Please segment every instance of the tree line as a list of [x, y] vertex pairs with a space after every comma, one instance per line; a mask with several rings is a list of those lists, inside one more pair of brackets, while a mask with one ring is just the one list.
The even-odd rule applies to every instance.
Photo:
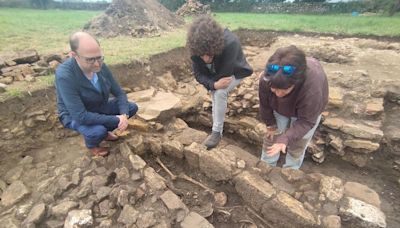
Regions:
[[[243, 12], [247, 11], [253, 7], [260, 4], [277, 3], [282, 3], [286, 0], [199, 0], [201, 3], [210, 5], [213, 11], [224, 11], [224, 6], [229, 6], [230, 11], [236, 11]], [[400, 11], [400, 0], [366, 0], [359, 3], [364, 5], [366, 10], [370, 12], [386, 13], [392, 15]], [[52, 0], [6, 0], [2, 0], [0, 6], [17, 7], [29, 7], [41, 9], [54, 8], [54, 6], [61, 7], [61, 8], [65, 5], [61, 4], [53, 4], [56, 3]], [[158, 0], [159, 2], [172, 11], [176, 10], [186, 2], [186, 0]], [[294, 3], [323, 3], [327, 0], [294, 0]], [[344, 3], [350, 7], [354, 6], [355, 2]], [[72, 2], [71, 0], [63, 0], [65, 3]], [[104, 4], [104, 1], [100, 0], [97, 4], [101, 3]], [[76, 3], [80, 0], [72, 0]]]

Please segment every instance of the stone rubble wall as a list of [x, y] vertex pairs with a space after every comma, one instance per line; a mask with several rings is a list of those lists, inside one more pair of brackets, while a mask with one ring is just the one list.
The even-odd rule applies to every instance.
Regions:
[[[173, 117], [179, 112], [202, 109], [201, 102], [204, 96], [187, 96], [196, 92], [196, 87], [182, 87], [177, 83], [181, 95], [152, 89], [130, 93], [127, 96], [137, 99], [143, 111], [129, 123], [131, 133], [112, 147], [112, 153], [105, 158], [83, 155], [76, 159], [74, 163], [57, 166], [48, 161], [33, 161], [32, 157], [26, 156], [0, 179], [1, 198], [0, 213], [0, 222], [8, 227], [86, 227], [90, 226], [107, 227], [125, 226], [136, 227], [170, 227], [174, 224], [184, 227], [213, 227], [201, 214], [190, 209], [170, 187], [169, 181], [160, 175], [141, 158], [146, 154], [151, 152], [155, 157], [164, 154], [176, 159], [184, 159], [193, 169], [198, 170], [212, 180], [224, 183], [232, 183], [236, 191], [243, 199], [248, 210], [253, 210], [274, 227], [339, 227], [349, 224], [358, 227], [386, 227], [385, 216], [381, 211], [379, 196], [367, 186], [352, 182], [344, 183], [341, 179], [316, 173], [307, 174], [301, 171], [271, 167], [241, 148], [224, 142], [216, 149], [208, 151], [201, 144], [207, 134], [189, 127], [183, 120]], [[57, 114], [50, 112], [30, 113], [30, 119], [39, 126], [50, 122]], [[57, 123], [46, 131], [53, 131], [61, 126]], [[161, 107], [154, 111], [154, 102], [159, 102]], [[72, 136], [68, 133], [56, 135], [61, 138]], [[159, 98], [157, 94], [163, 94], [164, 100]], [[29, 135], [29, 131], [22, 131], [25, 136]], [[61, 128], [59, 131], [71, 132]], [[168, 80], [163, 83], [174, 83]], [[242, 119], [242, 123], [250, 124]]]
[[[193, 168], [198, 169], [208, 177], [217, 181], [232, 182], [238, 194], [266, 220], [272, 223], [274, 227], [339, 227], [351, 224], [357, 227], [386, 227], [385, 216], [380, 209], [380, 199], [376, 192], [364, 185], [353, 182], [344, 183], [341, 179], [316, 173], [307, 174], [300, 170], [284, 169], [277, 167], [271, 167], [239, 147], [222, 142], [217, 149], [207, 150], [200, 144], [206, 135], [206, 133], [190, 128], [179, 118], [166, 127], [171, 132], [171, 136], [158, 143], [164, 153], [177, 159], [185, 159]], [[153, 154], [161, 151], [152, 150]], [[150, 140], [152, 144], [155, 140]], [[360, 216], [363, 212], [364, 216]]]
[[187, 0], [185, 4], [184, 4], [175, 12], [177, 15], [184, 16], [191, 16], [196, 15], [209, 14], [211, 13], [210, 6], [208, 5], [203, 4], [200, 2], [196, 0]]
[[26, 51], [13, 52], [0, 55], [0, 83], [8, 85], [16, 81], [26, 81], [31, 82], [35, 81], [35, 77], [40, 76], [44, 76], [54, 72], [56, 68], [62, 61], [66, 59], [65, 55], [58, 54], [54, 54], [44, 55], [40, 56], [35, 50], [24, 50]]
[[[358, 70], [349, 75], [344, 75], [339, 70], [328, 75], [329, 81], [329, 102], [325, 110], [322, 114], [322, 120], [319, 128], [316, 133], [308, 150], [312, 155], [313, 160], [320, 163], [324, 161], [326, 153], [333, 153], [341, 156], [344, 160], [361, 167], [367, 165], [371, 153], [378, 152], [387, 140], [397, 148], [400, 142], [397, 134], [383, 132], [383, 125], [385, 120], [384, 105], [386, 99], [396, 105], [400, 105], [400, 83], [395, 81], [373, 81], [366, 71]], [[243, 136], [247, 140], [257, 145], [262, 145], [262, 138], [266, 128], [259, 118], [259, 105], [258, 88], [259, 78], [256, 73], [249, 77], [245, 78], [237, 88], [232, 91], [228, 99], [228, 107], [225, 131]], [[211, 101], [209, 95], [205, 100], [202, 110], [192, 122], [197, 123], [210, 127], [212, 122], [211, 115]], [[346, 61], [350, 58], [344, 54], [337, 57], [319, 56], [334, 61]], [[254, 53], [248, 46], [245, 53], [251, 58]], [[312, 56], [318, 56], [315, 50], [306, 50], [313, 53]]]

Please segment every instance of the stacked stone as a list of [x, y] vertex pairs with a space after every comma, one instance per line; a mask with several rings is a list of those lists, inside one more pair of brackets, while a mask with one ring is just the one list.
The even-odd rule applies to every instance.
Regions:
[[184, 16], [191, 16], [196, 15], [209, 14], [211, 13], [210, 6], [202, 3], [196, 0], [187, 0], [186, 3], [181, 6], [176, 12], [177, 15]]
[[377, 83], [372, 81], [367, 72], [359, 70], [350, 75], [345, 76], [340, 72], [334, 72], [330, 77], [330, 88], [329, 103], [324, 116], [321, 131], [321, 137], [315, 139], [314, 144], [311, 150], [314, 160], [319, 161], [324, 157], [323, 153], [326, 151], [340, 155], [346, 160], [361, 167], [366, 165], [370, 157], [370, 153], [377, 151], [380, 147], [381, 142], [384, 135], [382, 129], [384, 118], [383, 114], [384, 108], [384, 98], [385, 92], [375, 87]]
[[[184, 122], [178, 119], [167, 128], [171, 133], [169, 137], [159, 144], [164, 153], [177, 159], [185, 159], [191, 167], [199, 170], [212, 180], [233, 182], [237, 193], [243, 198], [246, 204], [250, 206], [268, 222], [274, 227], [312, 227], [316, 226], [329, 227], [341, 227], [341, 225], [348, 225], [356, 227], [386, 227], [386, 221], [385, 216], [380, 209], [380, 200], [378, 194], [367, 186], [352, 182], [345, 183], [337, 177], [331, 177], [316, 173], [307, 174], [299, 170], [285, 169], [277, 167], [271, 167], [241, 148], [222, 142], [220, 147], [208, 151], [200, 144], [206, 135], [202, 132], [188, 127]], [[160, 150], [151, 151], [160, 154]]]
[[26, 81], [30, 82], [35, 81], [35, 77], [40, 76], [47, 75], [55, 70], [59, 63], [62, 62], [65, 57], [57, 54], [46, 55], [44, 56], [39, 56], [35, 50], [25, 50], [27, 51], [22, 51], [0, 56], [0, 83], [6, 84], [10, 84], [14, 81]]
[[[308, 150], [315, 161], [320, 163], [324, 161], [326, 152], [334, 153], [340, 155], [344, 160], [361, 167], [366, 165], [371, 156], [370, 154], [379, 150], [383, 141], [384, 135], [384, 98], [391, 97], [395, 105], [400, 96], [396, 88], [399, 88], [398, 82], [373, 81], [366, 71], [358, 70], [349, 75], [344, 75], [340, 71], [329, 72], [329, 102], [325, 112], [322, 113], [323, 117], [321, 122], [321, 126], [317, 132]], [[228, 117], [226, 123], [226, 131], [240, 134], [251, 142], [258, 143], [262, 142], [262, 135], [256, 135], [263, 133], [263, 128], [259, 120], [259, 106], [258, 87], [259, 77], [254, 74], [250, 77], [245, 78], [237, 88], [231, 92], [228, 102]], [[207, 100], [203, 106], [203, 112], [200, 113], [200, 122], [209, 127], [211, 120], [209, 113], [211, 111], [211, 101]], [[393, 144], [393, 150], [397, 150], [396, 142], [399, 141], [399, 136], [395, 132], [395, 127], [388, 127], [386, 139]], [[397, 83], [397, 87], [392, 85]]]
[[[147, 108], [153, 107], [155, 102], [162, 108], [147, 122], [139, 119], [129, 120], [135, 133], [128, 137], [106, 158], [93, 158], [83, 155], [72, 164], [54, 165], [51, 160], [33, 163], [33, 157], [26, 156], [15, 168], [8, 171], [0, 182], [2, 210], [12, 212], [0, 214], [0, 222], [8, 227], [88, 227], [92, 226], [105, 227], [167, 227], [171, 224], [176, 224], [182, 227], [213, 227], [205, 218], [211, 213], [202, 214], [189, 208], [176, 194], [173, 187], [140, 157], [149, 150], [156, 156], [163, 154], [186, 162], [195, 169], [200, 171], [213, 180], [233, 183], [237, 192], [245, 201], [247, 210], [253, 209], [275, 227], [309, 227], [321, 225], [325, 227], [340, 227], [340, 223], [349, 224], [355, 227], [386, 227], [384, 214], [379, 210], [379, 198], [374, 191], [357, 183], [343, 183], [340, 179], [319, 174], [306, 174], [302, 172], [270, 167], [241, 148], [221, 142], [221, 146], [209, 152], [200, 144], [208, 134], [188, 127], [184, 120], [171, 118], [177, 113], [176, 98], [166, 96], [158, 97], [156, 91], [141, 91], [129, 95], [141, 99], [143, 112], [137, 115], [145, 117], [156, 112]], [[243, 117], [237, 124], [240, 128], [254, 126], [257, 120], [251, 117]], [[47, 112], [34, 112], [29, 118], [38, 119], [47, 118]], [[192, 108], [196, 107], [197, 103], [192, 103]], [[166, 120], [160, 124], [161, 119]]]
[[[167, 188], [166, 180], [162, 177], [139, 156], [130, 149], [144, 153], [149, 142], [139, 141], [135, 138], [143, 138], [139, 132], [132, 139], [120, 144], [120, 148], [106, 158], [91, 158], [85, 155], [76, 160], [74, 164], [65, 164], [61, 166], [55, 166], [49, 162], [33, 163], [33, 157], [27, 156], [14, 168], [8, 171], [0, 182], [1, 206], [2, 211], [9, 211], [0, 215], [0, 222], [7, 227], [116, 227], [122, 226], [133, 227], [170, 227], [170, 224], [178, 224], [182, 227], [213, 227], [205, 218], [188, 208], [177, 195]], [[151, 128], [144, 122], [133, 124], [133, 127], [144, 134], [143, 130]], [[129, 141], [138, 142], [135, 144]], [[152, 149], [156, 145], [152, 144]]]

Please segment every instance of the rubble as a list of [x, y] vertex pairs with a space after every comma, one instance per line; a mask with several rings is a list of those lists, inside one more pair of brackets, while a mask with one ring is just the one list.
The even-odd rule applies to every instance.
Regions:
[[34, 82], [36, 77], [40, 76], [44, 76], [54, 72], [56, 68], [60, 63], [66, 59], [66, 56], [61, 54], [52, 54], [52, 58], [45, 56], [39, 55], [36, 50], [26, 50], [24, 51], [20, 51], [4, 54], [0, 54], [0, 63], [3, 61], [3, 64], [0, 64], [0, 92], [4, 92], [7, 85], [11, 84], [15, 81], [21, 81]]
[[210, 6], [202, 3], [196, 0], [186, 0], [186, 4], [185, 2], [175, 13], [178, 15], [183, 16], [192, 16], [206, 14], [210, 14], [211, 12]]

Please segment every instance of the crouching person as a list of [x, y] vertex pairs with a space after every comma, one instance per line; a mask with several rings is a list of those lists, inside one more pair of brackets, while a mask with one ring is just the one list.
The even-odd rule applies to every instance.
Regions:
[[267, 128], [262, 151], [261, 160], [275, 167], [281, 153], [286, 153], [286, 160], [283, 166], [295, 169], [299, 169], [302, 165], [306, 149], [321, 119], [321, 114], [325, 107], [328, 101], [328, 83], [326, 75], [320, 63], [314, 58], [306, 57], [303, 51], [292, 45], [284, 48], [279, 48], [268, 60], [265, 70], [260, 78], [259, 83], [260, 115], [261, 119], [266, 123]]
[[[70, 38], [71, 57], [57, 68], [56, 73], [56, 81], [57, 103], [60, 120], [64, 127], [78, 131], [84, 138], [86, 146], [91, 152], [93, 156], [104, 156], [108, 155], [108, 150], [99, 144], [104, 140], [108, 140], [113, 141], [119, 138], [111, 132], [117, 128], [122, 131], [126, 129], [128, 125], [128, 119], [137, 112], [138, 106], [134, 103], [128, 102], [126, 95], [113, 77], [108, 67], [103, 63], [104, 57], [100, 48], [98, 41], [89, 34], [82, 32], [78, 32], [73, 34]], [[109, 100], [111, 94], [115, 97]]]
[[227, 105], [229, 92], [239, 85], [242, 79], [251, 75], [254, 72], [247, 62], [242, 50], [239, 40], [232, 32], [227, 29], [223, 29], [215, 20], [208, 16], [202, 16], [193, 21], [189, 30], [187, 40], [187, 46], [190, 52], [192, 61], [192, 66], [196, 80], [211, 92], [212, 102], [212, 132], [204, 142], [204, 144], [208, 149], [216, 147], [219, 143], [221, 139], [223, 130], [225, 114], [227, 109]]

